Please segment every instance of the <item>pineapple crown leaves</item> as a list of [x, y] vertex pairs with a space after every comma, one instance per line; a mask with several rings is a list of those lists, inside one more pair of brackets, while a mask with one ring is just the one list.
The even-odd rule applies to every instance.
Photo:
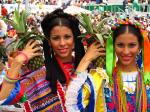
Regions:
[[15, 10], [13, 15], [13, 19], [14, 20], [4, 19], [4, 21], [11, 24], [18, 34], [19, 33], [23, 33], [27, 32], [27, 23], [26, 22], [28, 14], [27, 13], [25, 10], [22, 10], [20, 13], [19, 9], [20, 8], [16, 9]]
[[27, 29], [27, 27], [26, 23], [27, 25], [26, 20], [28, 15], [26, 11], [24, 10], [21, 12], [18, 11], [20, 10], [15, 9], [14, 14], [14, 19], [13, 17], [14, 25], [15, 25], [17, 26], [12, 26], [16, 29], [17, 33], [25, 33]]
[[[87, 34], [91, 34], [95, 35], [95, 39], [99, 41], [104, 48], [104, 38], [108, 38], [111, 31], [111, 28], [107, 27], [104, 26], [109, 24], [107, 24], [108, 20], [111, 20], [112, 18], [113, 17], [109, 17], [105, 18], [99, 22], [99, 23], [96, 27], [92, 25], [92, 23], [90, 17], [86, 14], [81, 13], [79, 16], [79, 20], [82, 27], [83, 26], [85, 29]], [[83, 35], [82, 35], [78, 37], [83, 37]]]
[[84, 27], [89, 34], [93, 34], [94, 33], [93, 28], [91, 21], [91, 20], [87, 14], [81, 13], [79, 16], [79, 20], [80, 24]]
[[105, 18], [99, 22], [99, 23], [96, 27], [97, 32], [101, 33], [102, 31], [106, 31], [102, 29], [104, 29], [104, 25], [106, 25], [108, 21], [112, 19], [112, 17], [107, 17], [109, 18]]
[[45, 39], [45, 36], [37, 33], [38, 32], [31, 31], [24, 34], [25, 35], [20, 35], [21, 37], [19, 39], [15, 40], [6, 46], [6, 47], [7, 50], [12, 49], [14, 51], [19, 50], [17, 49], [22, 49], [25, 45], [30, 39], [42, 41], [41, 42]]
[[100, 43], [102, 46], [103, 48], [104, 46], [104, 40], [101, 34], [96, 34], [97, 37], [100, 42]]
[[16, 31], [19, 38], [17, 39], [7, 46], [7, 48], [9, 48], [13, 45], [12, 51], [13, 49], [14, 51], [23, 47], [25, 44], [26, 43], [31, 39], [38, 40], [42, 41], [45, 37], [34, 27], [30, 32], [29, 29], [29, 28], [27, 24], [27, 20], [28, 14], [26, 10], [22, 10], [20, 13], [19, 8], [18, 6], [18, 9], [15, 9], [13, 17], [13, 20], [12, 20], [7, 19], [3, 20], [11, 24]]

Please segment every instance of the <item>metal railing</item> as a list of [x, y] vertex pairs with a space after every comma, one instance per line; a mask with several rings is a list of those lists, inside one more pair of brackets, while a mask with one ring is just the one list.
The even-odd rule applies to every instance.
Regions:
[[[94, 7], [97, 7], [97, 9], [101, 9], [99, 7], [103, 8], [105, 10], [103, 11], [108, 11], [115, 12], [124, 11], [123, 6], [124, 5], [101, 5], [95, 4], [97, 5], [92, 4], [94, 5], [90, 5], [86, 6], [86, 9], [91, 10], [91, 11], [94, 10]], [[134, 6], [135, 5], [131, 4], [129, 5], [128, 6], [129, 10], [134, 10], [143, 12], [142, 8], [142, 4]], [[148, 5], [147, 8], [147, 12], [150, 12], [150, 5]]]

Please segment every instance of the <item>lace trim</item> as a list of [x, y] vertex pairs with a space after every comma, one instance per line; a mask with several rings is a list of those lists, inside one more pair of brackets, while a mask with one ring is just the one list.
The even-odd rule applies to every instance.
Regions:
[[[79, 90], [81, 89], [87, 78], [89, 74], [88, 75], [87, 71], [83, 72], [81, 72], [81, 73], [77, 75], [77, 77], [72, 80], [74, 81], [71, 81], [66, 92], [66, 100], [65, 104], [68, 112], [80, 112], [81, 111], [78, 107], [77, 105], [78, 101], [77, 99]], [[81, 103], [82, 107], [85, 107], [83, 103], [82, 105], [82, 100]]]

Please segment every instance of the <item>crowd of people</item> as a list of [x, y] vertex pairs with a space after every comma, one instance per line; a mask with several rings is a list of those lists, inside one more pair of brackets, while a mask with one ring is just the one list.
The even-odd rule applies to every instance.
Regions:
[[[0, 61], [0, 109], [7, 111], [18, 111], [37, 112], [81, 112], [117, 112], [135, 112], [139, 111], [146, 112], [150, 110], [149, 104], [150, 102], [150, 89], [149, 85], [150, 81], [150, 62], [149, 58], [150, 40], [150, 19], [148, 15], [142, 16], [134, 15], [134, 16], [108, 12], [98, 13], [100, 12], [92, 13], [90, 16], [92, 23], [96, 28], [99, 22], [106, 18], [111, 18], [107, 23], [108, 28], [111, 29], [110, 36], [106, 41], [104, 48], [99, 41], [94, 41], [89, 47], [85, 47], [80, 37], [81, 34], [86, 33], [87, 28], [83, 28], [79, 21], [78, 15], [73, 15], [65, 13], [62, 9], [57, 9], [50, 13], [37, 14], [33, 13], [28, 17], [27, 22], [29, 29], [32, 30], [32, 27], [37, 27], [37, 30], [45, 37], [42, 43], [33, 39], [27, 42], [23, 49], [15, 51], [15, 55], [11, 55], [10, 51], [5, 53], [5, 57], [3, 54]], [[5, 23], [2, 19], [0, 22], [0, 46], [3, 46], [4, 48], [17, 38], [19, 35], [11, 25], [10, 23]], [[38, 56], [43, 56], [45, 60], [42, 67], [33, 71], [25, 69], [25, 65], [27, 65], [29, 61]], [[93, 61], [99, 57], [103, 57], [106, 56], [106, 67], [102, 68], [93, 66]], [[3, 17], [5, 18], [13, 20], [13, 12], [11, 16]], [[87, 34], [86, 37], [89, 38], [91, 34]], [[5, 35], [10, 33], [12, 35]]]

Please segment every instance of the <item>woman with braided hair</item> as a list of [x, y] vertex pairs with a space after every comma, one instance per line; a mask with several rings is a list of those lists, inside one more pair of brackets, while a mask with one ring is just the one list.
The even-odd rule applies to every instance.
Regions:
[[18, 52], [18, 55], [14, 59], [9, 69], [3, 72], [3, 76], [1, 82], [2, 87], [0, 93], [1, 105], [10, 105], [23, 100], [25, 97], [27, 100], [24, 105], [26, 109], [27, 107], [27, 112], [29, 112], [29, 107], [31, 111], [37, 112], [41, 111], [46, 112], [46, 111], [51, 112], [66, 112], [65, 101], [65, 92], [70, 81], [75, 77], [76, 77], [75, 70], [84, 54], [84, 48], [81, 42], [80, 38], [76, 38], [80, 35], [79, 25], [79, 21], [73, 16], [69, 14], [65, 13], [61, 9], [57, 9], [51, 13], [46, 15], [41, 23], [42, 30], [46, 38], [43, 42], [43, 48], [45, 60], [45, 66], [38, 70], [30, 73], [29, 72], [22, 75], [20, 72], [22, 65], [28, 63], [26, 62], [36, 56], [42, 55], [41, 50], [37, 41], [32, 40], [27, 44], [23, 50]]
[[[112, 37], [107, 39], [106, 50], [106, 70], [98, 67], [95, 69], [91, 69], [89, 73], [86, 70], [88, 65], [92, 60], [97, 58], [92, 52], [98, 53], [99, 46], [88, 49], [84, 57], [85, 62], [81, 61], [79, 65], [76, 69], [78, 73], [76, 78], [71, 82], [66, 93], [66, 107], [69, 112], [85, 112], [83, 111], [90, 112], [150, 112], [150, 85], [149, 87], [150, 79], [150, 60], [149, 55], [150, 44], [147, 36], [147, 32], [143, 30], [142, 26], [137, 22], [133, 20], [126, 19], [124, 20], [120, 20], [113, 25], [112, 30]], [[117, 60], [114, 59], [117, 55]], [[73, 96], [69, 95], [73, 93]]]

